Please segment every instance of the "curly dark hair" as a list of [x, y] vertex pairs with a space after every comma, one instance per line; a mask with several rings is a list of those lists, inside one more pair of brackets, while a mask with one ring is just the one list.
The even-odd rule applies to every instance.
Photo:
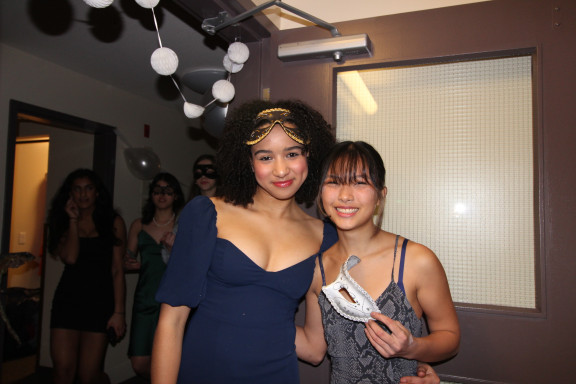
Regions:
[[[193, 170], [195, 170], [199, 162], [203, 160], [209, 160], [216, 168], [216, 158], [214, 155], [210, 154], [203, 154], [198, 157], [195, 161], [193, 165]], [[190, 192], [190, 194], [188, 200], [192, 200], [193, 198], [202, 194], [200, 189], [196, 183], [196, 179], [193, 179], [192, 186]], [[218, 188], [220, 184], [220, 180], [219, 176], [217, 176], [216, 181], [216, 188]]]
[[171, 187], [174, 189], [174, 195], [175, 199], [173, 205], [173, 210], [176, 216], [183, 207], [185, 203], [184, 195], [180, 184], [176, 177], [171, 174], [166, 172], [163, 172], [156, 175], [149, 185], [148, 197], [142, 209], [142, 216], [141, 221], [143, 224], [147, 224], [151, 222], [155, 214], [155, 206], [153, 200], [153, 193], [154, 188], [159, 181], [164, 181]]
[[225, 201], [237, 205], [247, 206], [252, 203], [257, 189], [257, 183], [251, 165], [251, 147], [245, 144], [254, 128], [254, 121], [258, 113], [266, 109], [277, 108], [282, 108], [290, 110], [294, 122], [310, 139], [310, 143], [306, 145], [304, 149], [307, 154], [308, 170], [308, 176], [294, 197], [298, 203], [312, 204], [318, 192], [319, 182], [319, 169], [320, 161], [335, 142], [332, 130], [321, 114], [300, 100], [283, 100], [275, 102], [259, 100], [255, 100], [246, 103], [235, 109], [226, 122], [223, 136], [217, 154], [217, 167], [221, 180], [221, 184], [216, 196], [223, 197]]
[[100, 178], [93, 170], [87, 169], [77, 169], [69, 174], [64, 181], [51, 201], [51, 206], [48, 214], [47, 221], [49, 231], [48, 236], [48, 249], [52, 254], [56, 250], [62, 237], [69, 230], [69, 217], [65, 210], [66, 203], [70, 197], [72, 186], [75, 180], [83, 178], [88, 178], [93, 183], [97, 193], [95, 204], [95, 208], [92, 214], [92, 218], [99, 236], [109, 240], [111, 245], [117, 244], [118, 240], [114, 234], [114, 220], [118, 214], [114, 208], [111, 196]]

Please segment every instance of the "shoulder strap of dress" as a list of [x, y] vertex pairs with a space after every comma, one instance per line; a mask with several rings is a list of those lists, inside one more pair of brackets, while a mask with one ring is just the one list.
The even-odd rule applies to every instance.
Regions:
[[325, 251], [337, 242], [338, 238], [337, 231], [333, 224], [328, 221], [324, 221], [323, 237], [319, 253], [321, 253]]
[[322, 279], [322, 286], [326, 286], [325, 272], [323, 267], [322, 256], [324, 254], [320, 253], [318, 256], [318, 261], [321, 273]]
[[394, 251], [393, 264], [393, 266], [391, 274], [391, 281], [394, 281], [394, 277], [395, 263], [397, 248], [398, 243], [399, 235], [396, 235]]
[[398, 285], [404, 293], [405, 295], [405, 289], [403, 283], [403, 276], [404, 268], [405, 256], [407, 244], [409, 240], [405, 238], [402, 245], [399, 274], [398, 281]]

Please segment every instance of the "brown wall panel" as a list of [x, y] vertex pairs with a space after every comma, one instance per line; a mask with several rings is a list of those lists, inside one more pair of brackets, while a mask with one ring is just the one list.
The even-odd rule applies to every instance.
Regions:
[[[316, 107], [330, 122], [334, 123], [334, 71], [339, 68], [406, 64], [452, 60], [456, 57], [489, 57], [495, 52], [533, 48], [536, 53], [535, 125], [539, 212], [539, 235], [542, 307], [539, 313], [531, 314], [465, 309], [458, 310], [462, 326], [462, 345], [458, 357], [437, 367], [438, 371], [457, 381], [466, 382], [537, 383], [573, 382], [571, 362], [576, 350], [576, 335], [572, 331], [576, 322], [576, 291], [575, 287], [576, 257], [571, 240], [576, 226], [576, 179], [572, 164], [576, 164], [576, 37], [576, 2], [568, 0], [495, 0], [486, 2], [335, 24], [342, 34], [367, 33], [374, 44], [373, 57], [349, 57], [340, 65], [329, 59], [284, 63], [276, 58], [277, 44], [330, 37], [329, 32], [318, 27], [276, 32], [262, 43], [266, 45], [258, 59], [260, 72], [245, 71], [239, 74], [244, 80], [270, 89], [271, 99], [299, 98]], [[313, 378], [314, 370], [307, 369], [305, 381], [312, 383], [326, 382], [324, 372]], [[242, 94], [243, 99], [260, 96], [260, 90], [251, 90]]]

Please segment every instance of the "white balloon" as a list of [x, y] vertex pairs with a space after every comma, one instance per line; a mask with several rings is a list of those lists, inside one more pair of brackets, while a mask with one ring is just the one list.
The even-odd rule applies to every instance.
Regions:
[[103, 8], [107, 7], [113, 3], [113, 0], [84, 0], [85, 3], [90, 6], [96, 8]]
[[195, 118], [199, 117], [203, 114], [204, 110], [204, 107], [194, 104], [188, 102], [184, 102], [184, 111], [185, 115], [189, 118]]
[[153, 68], [158, 74], [163, 75], [172, 75], [176, 70], [178, 66], [178, 57], [174, 51], [170, 49], [165, 47], [161, 47], [154, 51], [151, 57], [151, 64]]
[[239, 64], [234, 62], [230, 59], [228, 55], [225, 55], [223, 61], [223, 65], [226, 70], [230, 73], [236, 73], [240, 71], [243, 68], [244, 64]]
[[160, 0], [135, 0], [141, 7], [150, 9], [153, 8], [158, 5], [159, 1]]
[[228, 52], [229, 59], [238, 64], [244, 64], [248, 59], [250, 53], [248, 47], [244, 44], [240, 42], [233, 42], [229, 47], [227, 52]]
[[233, 99], [235, 94], [235, 90], [233, 84], [226, 80], [219, 80], [215, 82], [212, 88], [212, 93], [214, 97], [219, 101], [223, 103], [227, 103]]
[[149, 148], [128, 148], [124, 150], [124, 156], [128, 167], [132, 174], [138, 178], [144, 180], [151, 180], [157, 173], [161, 171], [160, 160], [158, 156]]

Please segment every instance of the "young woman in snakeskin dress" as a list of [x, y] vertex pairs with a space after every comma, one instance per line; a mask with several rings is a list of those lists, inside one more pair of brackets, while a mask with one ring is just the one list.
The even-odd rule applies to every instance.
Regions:
[[[336, 145], [327, 156], [321, 169], [321, 190], [318, 201], [321, 212], [337, 226], [339, 241], [318, 257], [314, 280], [306, 298], [306, 326], [297, 330], [297, 350], [299, 358], [316, 363], [322, 360], [327, 350], [332, 363], [331, 384], [372, 383], [398, 383], [403, 377], [417, 374], [418, 361], [434, 362], [449, 358], [457, 352], [460, 336], [459, 326], [444, 269], [432, 251], [424, 246], [380, 229], [386, 192], [384, 164], [378, 152], [369, 144], [362, 142], [343, 142]], [[323, 289], [337, 279], [342, 266], [352, 254], [361, 261], [349, 269], [349, 275], [365, 292], [379, 312], [367, 313], [373, 319], [366, 322], [349, 320], [340, 314], [342, 310], [334, 307]], [[430, 332], [429, 336], [422, 336], [422, 319], [425, 314]], [[376, 321], [383, 323], [392, 333], [387, 332]], [[379, 219], [374, 222], [375, 214]]]

